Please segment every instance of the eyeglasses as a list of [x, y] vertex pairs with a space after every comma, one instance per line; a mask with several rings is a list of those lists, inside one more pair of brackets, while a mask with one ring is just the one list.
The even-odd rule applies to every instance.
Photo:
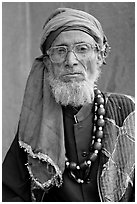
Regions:
[[47, 51], [47, 55], [49, 55], [50, 59], [53, 63], [63, 63], [65, 60], [68, 53], [69, 52], [73, 52], [75, 56], [79, 59], [81, 59], [88, 55], [86, 54], [91, 54], [95, 49], [97, 50], [99, 49], [97, 44], [93, 45], [88, 43], [80, 43], [72, 45], [70, 47], [66, 46], [58, 46], [52, 47]]

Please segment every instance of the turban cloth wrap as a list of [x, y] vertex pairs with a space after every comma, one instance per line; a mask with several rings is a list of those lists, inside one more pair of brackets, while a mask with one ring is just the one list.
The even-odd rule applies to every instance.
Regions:
[[79, 30], [85, 32], [94, 38], [94, 39], [99, 46], [102, 51], [105, 51], [103, 52], [104, 56], [104, 63], [105, 65], [105, 60], [107, 53], [107, 49], [109, 46], [107, 40], [107, 39], [104, 33], [101, 25], [99, 21], [93, 16], [83, 11], [78, 10], [74, 9], [66, 8], [58, 8], [48, 19], [43, 27], [43, 32], [41, 40], [40, 48], [43, 54], [45, 54], [46, 50], [48, 50], [52, 44], [52, 43], [61, 32], [69, 30]]
[[[32, 183], [39, 187], [43, 189], [48, 188], [53, 185], [55, 185], [59, 187], [62, 183], [62, 174], [65, 168], [65, 153], [64, 136], [63, 121], [62, 110], [60, 105], [56, 103], [51, 93], [49, 85], [46, 79], [47, 74], [47, 70], [45, 65], [43, 61], [43, 55], [35, 59], [30, 73], [28, 79], [26, 86], [22, 108], [20, 116], [19, 125], [19, 143], [20, 147], [24, 148], [28, 155], [28, 160], [27, 167], [33, 182]], [[53, 41], [57, 36], [61, 32], [65, 29], [72, 28], [79, 29], [90, 34], [101, 47], [103, 47], [104, 40], [104, 36], [103, 31], [100, 24], [97, 19], [90, 15], [82, 11], [74, 10], [72, 9], [62, 8], [56, 10], [50, 17], [46, 22], [44, 26], [43, 33], [40, 46], [42, 52], [44, 53], [44, 46], [50, 47]]]

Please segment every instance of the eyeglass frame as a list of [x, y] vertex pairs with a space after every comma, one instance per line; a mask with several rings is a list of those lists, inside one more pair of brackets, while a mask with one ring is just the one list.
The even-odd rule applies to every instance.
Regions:
[[[101, 51], [101, 50], [98, 44], [96, 42], [94, 45], [89, 43], [83, 42], [81, 43], [73, 44], [69, 46], [65, 45], [55, 46], [49, 48], [46, 52], [43, 57], [47, 56], [48, 55], [51, 61], [51, 62], [56, 63], [63, 63], [66, 59], [66, 57], [69, 52], [73, 52], [77, 59], [77, 54], [74, 50], [74, 48], [78, 45], [83, 45], [81, 44], [85, 45], [83, 44], [90, 45], [90, 48], [93, 48], [89, 51], [97, 49], [96, 50], [97, 52]], [[63, 61], [58, 62], [53, 60], [51, 56], [51, 52], [50, 51], [54, 48], [61, 48], [62, 47], [66, 49], [66, 51], [65, 56], [63, 60]]]

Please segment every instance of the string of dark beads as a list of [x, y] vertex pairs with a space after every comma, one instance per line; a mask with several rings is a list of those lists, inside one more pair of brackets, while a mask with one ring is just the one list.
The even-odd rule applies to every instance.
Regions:
[[[101, 150], [102, 146], [103, 130], [104, 125], [105, 123], [104, 119], [105, 111], [104, 104], [105, 102], [103, 97], [101, 91], [96, 88], [94, 90], [95, 95], [94, 104], [94, 118], [92, 135], [92, 140], [89, 146], [89, 154], [88, 159], [83, 162], [79, 164], [76, 163], [72, 161], [70, 162], [66, 157], [66, 161], [65, 164], [66, 168], [69, 172], [70, 176], [78, 183], [86, 183], [88, 177], [90, 172], [90, 168], [93, 162], [97, 159], [98, 155], [98, 152]], [[84, 178], [77, 178], [76, 174], [73, 172], [81, 171], [79, 170], [85, 171], [85, 173]]]

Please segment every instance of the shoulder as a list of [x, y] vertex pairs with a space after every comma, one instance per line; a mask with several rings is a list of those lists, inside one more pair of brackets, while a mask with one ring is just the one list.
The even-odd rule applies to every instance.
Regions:
[[106, 92], [108, 93], [104, 93], [105, 99], [106, 99], [106, 103], [109, 107], [110, 104], [112, 106], [113, 104], [113, 107], [116, 106], [120, 108], [129, 109], [131, 111], [133, 111], [135, 108], [135, 100], [133, 96], [122, 94], [116, 93], [112, 93]]
[[110, 118], [115, 120], [117, 124], [121, 126], [122, 125], [124, 120], [130, 115], [133, 115], [135, 110], [135, 102], [134, 97], [128, 95], [116, 93], [104, 93], [104, 95], [106, 103], [105, 107], [106, 109], [106, 117]]
[[103, 94], [106, 96], [106, 101], [109, 100], [109, 101], [122, 102], [126, 102], [133, 103], [134, 105], [135, 101], [134, 97], [129, 95], [116, 93], [111, 93], [107, 92]]

